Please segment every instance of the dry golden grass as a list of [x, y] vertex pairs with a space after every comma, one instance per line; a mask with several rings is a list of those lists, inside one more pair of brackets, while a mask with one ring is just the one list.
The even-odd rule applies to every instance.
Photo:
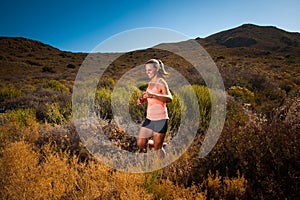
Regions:
[[220, 192], [224, 198], [228, 195], [235, 197], [243, 197], [246, 186], [246, 181], [243, 176], [232, 179], [225, 177], [223, 182], [216, 183], [219, 176], [210, 174], [207, 179], [201, 184], [194, 184], [187, 186], [172, 181], [167, 177], [163, 177], [163, 170], [156, 171], [144, 174], [129, 173], [117, 171], [106, 166], [92, 159], [82, 163], [77, 155], [72, 155], [66, 151], [61, 151], [56, 147], [54, 143], [50, 142], [40, 146], [35, 146], [36, 136], [32, 138], [28, 136], [33, 134], [38, 134], [41, 128], [49, 128], [49, 124], [41, 125], [33, 121], [23, 126], [19, 125], [13, 118], [5, 127], [1, 126], [1, 134], [14, 132], [24, 136], [16, 138], [3, 137], [3, 142], [0, 151], [0, 198], [3, 199], [125, 199], [123, 200], [141, 199], [206, 199], [209, 190], [210, 197], [218, 197]]

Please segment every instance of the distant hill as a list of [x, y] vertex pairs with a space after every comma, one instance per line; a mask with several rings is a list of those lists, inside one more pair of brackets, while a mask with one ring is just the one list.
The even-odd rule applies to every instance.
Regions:
[[249, 47], [269, 51], [285, 52], [289, 52], [300, 53], [300, 33], [293, 33], [282, 30], [272, 26], [259, 26], [251, 24], [244, 24], [244, 25], [228, 30], [217, 33], [203, 39], [207, 43], [218, 44], [224, 46], [228, 48], [245, 47]]
[[47, 53], [60, 52], [60, 50], [56, 48], [38, 41], [21, 37], [0, 37], [0, 52], [3, 53], [16, 53], [14, 54], [21, 53], [29, 52], [34, 53]]

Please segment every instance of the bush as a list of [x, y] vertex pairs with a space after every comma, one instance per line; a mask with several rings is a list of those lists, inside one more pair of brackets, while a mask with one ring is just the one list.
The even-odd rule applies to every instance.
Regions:
[[181, 104], [183, 111], [189, 114], [190, 115], [196, 112], [194, 109], [198, 107], [199, 109], [199, 128], [202, 130], [208, 127], [209, 121], [210, 121], [211, 111], [211, 102], [209, 89], [206, 87], [197, 85], [193, 85], [190, 89], [190, 87], [185, 87], [181, 88], [179, 94], [182, 99], [183, 102]]
[[[294, 197], [297, 189], [297, 178], [300, 174], [296, 172], [296, 165], [295, 161], [299, 155], [298, 145], [299, 135], [288, 128], [283, 124], [269, 126], [262, 118], [254, 114], [245, 114], [242, 107], [236, 102], [227, 107], [230, 116], [227, 116], [226, 122], [217, 144], [206, 158], [198, 161], [197, 170], [199, 175], [206, 174], [209, 170], [214, 171], [219, 171], [221, 176], [233, 177], [238, 170], [243, 174], [248, 183], [248, 188], [245, 195], [252, 199], [259, 199], [263, 198], [268, 199]], [[197, 182], [201, 180], [200, 176]], [[233, 187], [229, 185], [228, 187]]]
[[39, 133], [38, 132], [38, 124], [36, 121], [35, 117], [35, 113], [33, 110], [29, 109], [21, 109], [13, 111], [3, 114], [0, 115], [0, 118], [2, 122], [0, 125], [0, 147], [3, 147], [10, 143], [17, 141], [35, 142], [38, 138]]
[[6, 113], [6, 115], [10, 120], [14, 120], [21, 126], [26, 126], [30, 125], [29, 119], [35, 119], [35, 115], [36, 115], [34, 110], [32, 109], [19, 109], [17, 110], [16, 110]]
[[[282, 199], [286, 198], [294, 199], [298, 198], [299, 174], [297, 162], [299, 155], [299, 134], [294, 130], [290, 129], [288, 124], [274, 124], [270, 126], [263, 121], [259, 116], [246, 112], [240, 103], [236, 102], [233, 98], [229, 98], [226, 123], [217, 144], [207, 157], [199, 159], [197, 153], [202, 135], [198, 134], [193, 145], [176, 161], [163, 170], [145, 174], [131, 174], [115, 171], [95, 161], [90, 156], [86, 163], [80, 156], [82, 147], [76, 134], [75, 127], [52, 126], [43, 127], [34, 120], [34, 110], [20, 110], [1, 114], [0, 139], [0, 199], [23, 198], [44, 198], [60, 199], [97, 198], [120, 199], [128, 197], [135, 199], [209, 199], [213, 198], [220, 199]], [[48, 136], [38, 135], [45, 130]], [[36, 140], [41, 137], [42, 142]]]
[[248, 186], [247, 181], [244, 177], [245, 176], [240, 176], [240, 174], [238, 171], [237, 174], [239, 176], [230, 178], [228, 176], [224, 177], [220, 176], [218, 171], [217, 170], [215, 175], [210, 171], [207, 178], [204, 183], [203, 187], [207, 190], [207, 199], [216, 199], [214, 198], [221, 199], [240, 199], [245, 198], [246, 194], [246, 190]]
[[69, 89], [61, 83], [59, 81], [55, 80], [52, 80], [48, 81], [45, 85], [44, 83], [43, 88], [46, 88], [62, 92], [67, 92], [65, 93], [69, 92]]
[[[127, 85], [123, 87], [119, 87], [115, 88], [112, 98], [114, 98], [114, 104], [112, 105], [117, 116], [122, 116], [125, 114], [122, 112], [129, 112], [131, 118], [134, 122], [139, 123], [144, 120], [145, 117], [146, 105], [147, 104], [137, 105], [137, 99], [142, 96], [142, 92], [136, 87], [128, 84], [129, 85]], [[115, 106], [122, 106], [122, 109], [121, 109]], [[124, 124], [127, 119], [123, 118]]]
[[61, 107], [58, 102], [54, 102], [56, 103], [51, 103], [53, 104], [46, 103], [46, 118], [48, 122], [57, 124], [61, 124], [65, 123], [70, 119], [71, 115], [71, 105], [69, 104], [66, 105], [66, 107]]
[[21, 96], [22, 94], [21, 90], [17, 89], [14, 87], [2, 87], [4, 88], [0, 88], [0, 102], [5, 100], [10, 99], [16, 98]]
[[233, 86], [229, 88], [227, 92], [228, 92], [228, 94], [234, 97], [239, 100], [240, 100], [244, 103], [250, 103], [253, 107], [255, 104], [255, 100], [254, 93], [247, 89], [239, 86]]
[[167, 105], [168, 109], [169, 123], [169, 130], [171, 131], [175, 131], [179, 128], [181, 121], [181, 111], [185, 112], [185, 106], [182, 100], [178, 99], [178, 98], [176, 94], [175, 93], [172, 97], [172, 102], [168, 103]]
[[144, 120], [146, 113], [146, 104], [138, 105], [137, 104], [137, 99], [141, 97], [142, 97], [142, 93], [138, 88], [134, 88], [134, 91], [130, 97], [129, 104], [129, 112], [131, 116], [132, 120], [138, 123], [142, 122]]
[[103, 119], [112, 119], [111, 99], [111, 93], [110, 89], [102, 88], [98, 88], [95, 95], [95, 111], [97, 115]]
[[[195, 85], [193, 85], [193, 88], [197, 97], [199, 106], [200, 121], [199, 121], [201, 129], [202, 128], [207, 128], [209, 124], [211, 115], [211, 99], [210, 92], [208, 88], [203, 86]], [[212, 95], [213, 96], [212, 98], [214, 98], [214, 96]]]

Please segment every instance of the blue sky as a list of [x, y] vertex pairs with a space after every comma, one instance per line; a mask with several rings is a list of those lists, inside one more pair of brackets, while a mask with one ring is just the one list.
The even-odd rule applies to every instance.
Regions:
[[1, 0], [0, 13], [0, 36], [20, 36], [40, 41], [65, 51], [80, 52], [89, 52], [100, 43], [114, 35], [133, 29], [147, 27], [157, 27], [169, 29], [182, 33], [190, 38], [205, 37], [218, 32], [239, 26], [246, 23], [250, 23], [260, 25], [271, 25], [292, 32], [300, 32], [300, 1], [296, 0], [207, 0], [184, 1], [182, 0], [148, 0], [150, 1], [136, 0], [123, 1], [117, 0], [72, 0], [66, 1], [60, 0], [7, 0], [5, 1]]

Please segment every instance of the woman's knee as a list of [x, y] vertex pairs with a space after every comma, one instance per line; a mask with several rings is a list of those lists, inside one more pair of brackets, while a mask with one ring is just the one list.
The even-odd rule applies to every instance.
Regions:
[[146, 146], [146, 142], [148, 142], [144, 139], [139, 139], [138, 137], [137, 142], [137, 146], [140, 148], [145, 148]]

